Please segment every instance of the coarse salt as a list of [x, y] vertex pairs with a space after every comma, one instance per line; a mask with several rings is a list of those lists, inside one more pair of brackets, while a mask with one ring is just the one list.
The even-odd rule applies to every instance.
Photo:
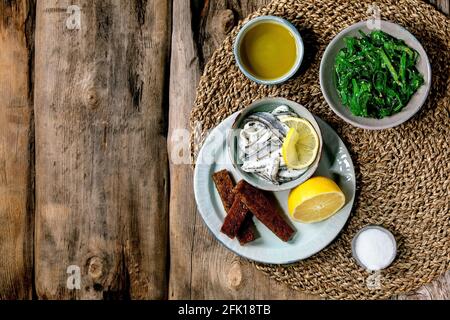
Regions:
[[358, 259], [368, 270], [373, 271], [381, 270], [389, 266], [395, 254], [396, 244], [387, 232], [374, 228], [370, 228], [361, 232], [356, 239], [355, 252]]

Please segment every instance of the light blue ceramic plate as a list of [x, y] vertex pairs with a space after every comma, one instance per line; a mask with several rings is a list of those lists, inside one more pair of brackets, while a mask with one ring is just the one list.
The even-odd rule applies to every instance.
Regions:
[[219, 241], [229, 249], [241, 256], [258, 262], [274, 264], [289, 264], [309, 257], [320, 251], [330, 244], [341, 231], [350, 215], [355, 195], [356, 184], [354, 168], [350, 155], [345, 145], [332, 128], [320, 119], [316, 118], [322, 132], [324, 144], [321, 161], [315, 175], [330, 177], [340, 186], [346, 196], [346, 204], [336, 215], [324, 221], [313, 224], [305, 224], [293, 221], [287, 214], [287, 200], [289, 191], [282, 191], [274, 193], [281, 209], [297, 231], [294, 237], [287, 243], [283, 242], [254, 217], [254, 221], [259, 235], [257, 240], [244, 246], [240, 245], [236, 239], [232, 240], [220, 232], [221, 227], [226, 213], [211, 177], [214, 173], [223, 169], [228, 169], [232, 174], [236, 182], [242, 179], [238, 172], [234, 170], [228, 155], [226, 143], [227, 132], [231, 127], [238, 113], [236, 113], [225, 120], [210, 133], [198, 155], [194, 176], [194, 191], [198, 209], [204, 221], [210, 230]]

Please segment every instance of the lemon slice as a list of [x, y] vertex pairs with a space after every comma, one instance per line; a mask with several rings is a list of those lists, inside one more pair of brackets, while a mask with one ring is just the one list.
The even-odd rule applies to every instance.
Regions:
[[283, 143], [282, 150], [283, 158], [289, 168], [294, 169], [302, 169], [307, 167], [313, 163], [316, 158], [319, 148], [319, 138], [314, 128], [309, 121], [301, 118], [289, 117], [282, 120], [290, 129]]
[[308, 180], [291, 191], [288, 200], [288, 209], [290, 214], [294, 220], [304, 223], [312, 223], [322, 221], [332, 216], [340, 210], [345, 205], [345, 196], [338, 186], [334, 181], [324, 177], [315, 177]]

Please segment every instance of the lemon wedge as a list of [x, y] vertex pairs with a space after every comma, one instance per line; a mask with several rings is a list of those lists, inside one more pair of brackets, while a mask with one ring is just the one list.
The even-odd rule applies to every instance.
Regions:
[[282, 150], [282, 156], [288, 167], [292, 169], [302, 169], [307, 167], [313, 163], [316, 158], [319, 148], [319, 139], [317, 134], [310, 122], [302, 118], [288, 117], [282, 120], [290, 129], [283, 143]]
[[322, 221], [329, 218], [339, 211], [345, 205], [345, 196], [338, 186], [333, 180], [323, 177], [315, 177], [308, 180], [291, 191], [288, 200], [288, 209], [290, 214], [294, 220], [304, 223], [312, 223]]

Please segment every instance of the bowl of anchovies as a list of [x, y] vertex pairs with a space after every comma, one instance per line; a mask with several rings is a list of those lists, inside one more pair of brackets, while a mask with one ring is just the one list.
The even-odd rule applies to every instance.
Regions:
[[[295, 102], [282, 98], [264, 98], [254, 102], [242, 110], [234, 122], [227, 140], [228, 152], [233, 166], [242, 178], [252, 185], [260, 189], [270, 191], [282, 191], [291, 189], [304, 182], [312, 176], [317, 169], [321, 158], [323, 142], [320, 128], [313, 115], [303, 106]], [[294, 119], [309, 123], [316, 135], [318, 143], [314, 158], [306, 167], [299, 169], [288, 166], [283, 155], [282, 148], [290, 129], [287, 124]]]
[[330, 43], [327, 47], [322, 58], [320, 68], [320, 81], [321, 89], [325, 99], [332, 110], [345, 121], [355, 126], [366, 129], [378, 130], [394, 127], [407, 121], [417, 113], [425, 102], [430, 90], [431, 80], [431, 66], [425, 50], [417, 39], [408, 31], [400, 25], [386, 21], [363, 21], [355, 24], [341, 31]]

